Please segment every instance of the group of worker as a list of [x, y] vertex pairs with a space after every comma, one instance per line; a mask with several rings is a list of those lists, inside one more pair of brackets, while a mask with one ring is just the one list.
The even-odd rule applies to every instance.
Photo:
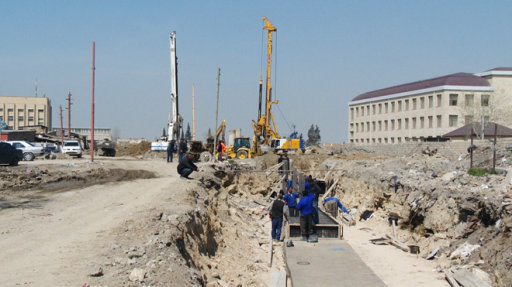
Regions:
[[[269, 210], [269, 215], [272, 221], [272, 229], [271, 233], [273, 241], [281, 241], [281, 231], [284, 220], [289, 222], [289, 216], [300, 216], [300, 228], [303, 241], [316, 242], [316, 234], [315, 225], [319, 224], [318, 206], [318, 202], [321, 189], [311, 175], [306, 178], [303, 192], [301, 197], [297, 192], [294, 192], [292, 181], [288, 181], [287, 190], [286, 194], [281, 190], [271, 204]], [[336, 197], [328, 197], [323, 201], [323, 205], [331, 204], [335, 203], [341, 211], [348, 214], [348, 211]]]

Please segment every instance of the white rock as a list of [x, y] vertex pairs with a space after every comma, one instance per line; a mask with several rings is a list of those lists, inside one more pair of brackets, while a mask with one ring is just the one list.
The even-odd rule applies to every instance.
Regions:
[[129, 276], [129, 280], [133, 282], [142, 282], [146, 276], [146, 271], [143, 269], [138, 268], [134, 268]]

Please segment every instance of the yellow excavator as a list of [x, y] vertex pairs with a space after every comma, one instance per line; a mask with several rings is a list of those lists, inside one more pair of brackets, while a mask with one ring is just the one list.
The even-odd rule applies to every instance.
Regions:
[[[243, 159], [252, 157], [250, 146], [250, 142], [248, 137], [238, 137], [234, 139], [234, 146], [226, 146], [225, 154], [230, 158], [236, 158]], [[226, 123], [224, 119], [219, 126], [216, 132], [215, 138], [215, 142], [219, 143], [221, 138], [225, 143], [225, 137]], [[215, 151], [216, 158], [218, 157], [218, 153], [219, 152]], [[223, 136], [220, 138], [221, 134]]]

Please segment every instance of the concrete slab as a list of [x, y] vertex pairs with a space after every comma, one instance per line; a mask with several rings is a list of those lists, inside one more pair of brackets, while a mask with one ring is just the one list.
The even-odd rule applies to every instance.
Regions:
[[285, 247], [286, 259], [289, 268], [292, 281], [294, 287], [311, 286], [348, 286], [355, 287], [359, 286], [364, 287], [372, 286], [373, 287], [386, 286], [360, 258], [350, 246], [349, 244], [341, 240], [327, 239], [314, 244], [301, 241], [294, 241], [294, 247]]

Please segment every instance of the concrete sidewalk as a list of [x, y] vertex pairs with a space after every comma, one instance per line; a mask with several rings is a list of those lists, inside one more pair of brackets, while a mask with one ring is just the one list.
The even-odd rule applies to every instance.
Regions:
[[294, 247], [285, 247], [286, 259], [291, 275], [292, 282], [294, 287], [311, 286], [333, 286], [370, 287], [386, 286], [360, 258], [350, 246], [345, 241], [333, 239], [319, 240], [319, 243], [309, 243], [301, 241], [294, 241]]

